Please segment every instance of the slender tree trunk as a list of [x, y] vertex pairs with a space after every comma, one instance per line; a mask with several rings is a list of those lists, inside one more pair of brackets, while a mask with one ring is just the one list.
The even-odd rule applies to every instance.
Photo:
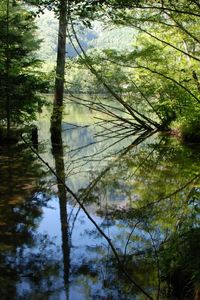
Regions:
[[9, 11], [10, 7], [10, 3], [9, 0], [7, 0], [6, 5], [6, 83], [5, 87], [6, 91], [6, 108], [7, 132], [7, 139], [11, 138], [10, 137], [10, 97], [9, 92], [10, 94], [9, 87], [9, 78], [10, 60], [9, 42], [9, 15], [10, 15]]
[[57, 59], [56, 70], [55, 89], [54, 102], [52, 115], [51, 120], [51, 135], [52, 143], [54, 143], [58, 144], [57, 138], [59, 135], [60, 130], [61, 132], [62, 110], [63, 103], [64, 85], [65, 68], [66, 46], [66, 38], [67, 22], [68, 0], [60, 0], [59, 11], [59, 23], [58, 38]]
[[[62, 112], [64, 89], [65, 63], [66, 51], [66, 38], [67, 22], [68, 0], [60, 0], [59, 11], [59, 28], [58, 37], [57, 60], [56, 69], [55, 90], [53, 110], [51, 121], [51, 130], [52, 152], [54, 157], [56, 173], [65, 181], [64, 166], [63, 152], [62, 135]], [[58, 193], [60, 210], [61, 232], [62, 240], [63, 262], [63, 271], [64, 281], [66, 293], [66, 299], [68, 299], [69, 284], [70, 252], [68, 227], [67, 216], [67, 200], [65, 187], [58, 182], [57, 181], [58, 189]]]
[[62, 106], [63, 102], [64, 84], [65, 66], [66, 39], [67, 19], [67, 0], [60, 0], [59, 24], [58, 40], [57, 59], [56, 71], [55, 88], [55, 93], [54, 104], [60, 106]]

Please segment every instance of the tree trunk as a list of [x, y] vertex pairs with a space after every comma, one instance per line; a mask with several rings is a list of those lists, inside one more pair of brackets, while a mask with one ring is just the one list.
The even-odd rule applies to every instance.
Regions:
[[10, 6], [9, 0], [7, 0], [6, 5], [6, 34], [7, 38], [6, 39], [6, 87], [5, 85], [6, 93], [6, 110], [7, 128], [7, 138], [9, 141], [10, 137], [10, 93], [9, 77], [10, 65], [10, 55], [9, 42], [10, 44], [9, 35], [9, 28]]
[[58, 40], [57, 57], [56, 72], [55, 87], [55, 91], [53, 109], [51, 120], [51, 133], [52, 143], [58, 144], [57, 138], [58, 134], [61, 130], [62, 114], [63, 99], [64, 91], [64, 83], [65, 69], [66, 39], [67, 21], [68, 1], [66, 0], [60, 0], [59, 13], [59, 23]]
[[66, 39], [67, 19], [67, 1], [65, 0], [60, 0], [59, 17], [59, 26], [58, 39], [57, 58], [56, 73], [55, 86], [55, 90], [54, 105], [58, 106], [62, 106], [63, 102], [64, 85], [65, 65], [65, 61], [66, 43]]

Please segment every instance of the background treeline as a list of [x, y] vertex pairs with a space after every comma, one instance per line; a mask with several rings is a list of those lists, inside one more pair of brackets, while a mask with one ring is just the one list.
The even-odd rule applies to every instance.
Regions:
[[[102, 22], [96, 21], [92, 23], [91, 29], [80, 23], [76, 25], [76, 30], [78, 38], [82, 48], [89, 55], [96, 52], [100, 53], [105, 49], [115, 49], [121, 51], [129, 51], [132, 49], [135, 38], [136, 32], [133, 28], [129, 27], [105, 26], [104, 26]], [[80, 64], [78, 57], [78, 53], [83, 53], [78, 46], [76, 50], [69, 39], [67, 39], [66, 54], [67, 63], [66, 66], [66, 79], [65, 92], [76, 93], [90, 93], [94, 94], [101, 93], [107, 93], [107, 91], [97, 83], [96, 77], [82, 64]], [[42, 43], [37, 53], [39, 59], [43, 60], [43, 69], [48, 73], [51, 79], [52, 85], [51, 91], [53, 90], [54, 76], [54, 72], [57, 49], [57, 43], [58, 21], [53, 12], [46, 10], [44, 14], [40, 16], [36, 19], [37, 30], [37, 34]], [[73, 39], [74, 44], [77, 46], [75, 39]]]

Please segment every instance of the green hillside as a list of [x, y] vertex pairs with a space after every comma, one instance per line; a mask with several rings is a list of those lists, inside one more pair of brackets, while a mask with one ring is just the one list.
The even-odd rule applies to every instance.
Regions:
[[[131, 28], [127, 27], [120, 28], [108, 27], [109, 26], [104, 27], [100, 22], [95, 22], [91, 29], [84, 27], [80, 24], [77, 27], [77, 33], [82, 47], [85, 51], [92, 48], [99, 49], [105, 49], [110, 48], [120, 50], [126, 50], [130, 48], [135, 38], [135, 30]], [[38, 53], [39, 58], [46, 61], [55, 61], [56, 55], [57, 36], [58, 22], [54, 15], [52, 11], [47, 11], [37, 19], [38, 32], [38, 36], [42, 41], [41, 48]], [[77, 51], [76, 53], [68, 38], [68, 42], [66, 51], [68, 57], [72, 58], [77, 56]]]

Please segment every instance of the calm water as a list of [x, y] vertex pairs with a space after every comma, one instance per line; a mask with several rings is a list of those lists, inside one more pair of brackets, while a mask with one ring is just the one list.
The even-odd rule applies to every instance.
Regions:
[[[96, 225], [91, 222], [72, 196], [52, 173], [23, 142], [15, 146], [0, 147], [0, 177], [1, 181], [0, 192], [0, 299], [68, 299], [72, 300], [101, 299], [121, 300], [126, 299], [194, 299], [200, 289], [200, 245], [199, 212], [200, 176], [199, 171], [200, 157], [199, 150], [190, 145], [185, 148], [174, 138], [148, 133], [133, 135], [129, 129], [113, 124], [102, 122], [103, 114], [76, 105], [68, 104], [62, 127], [62, 143], [58, 146], [52, 146], [49, 131], [48, 112], [41, 114], [39, 120], [39, 144], [38, 151], [42, 159], [57, 172], [59, 176], [76, 195], [92, 218]], [[99, 230], [103, 232], [112, 244], [112, 248]]]

